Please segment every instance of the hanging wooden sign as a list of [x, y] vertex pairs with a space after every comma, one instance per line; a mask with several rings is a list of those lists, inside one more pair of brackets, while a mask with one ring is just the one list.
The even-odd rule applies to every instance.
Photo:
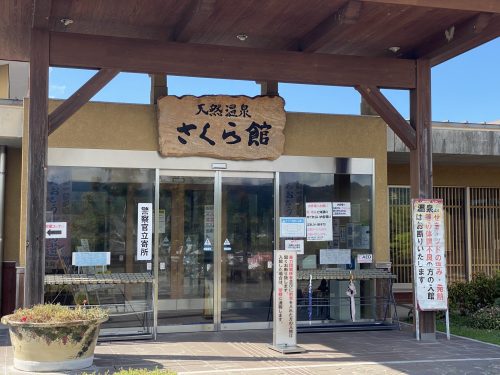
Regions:
[[202, 97], [188, 96], [178, 97], [169, 95], [158, 100], [158, 117], [159, 151], [162, 156], [203, 156], [223, 159], [242, 160], [267, 159], [274, 160], [282, 154], [284, 146], [284, 130], [286, 119], [284, 107], [284, 100], [278, 96], [260, 96], [254, 97], [240, 96], [211, 95]]

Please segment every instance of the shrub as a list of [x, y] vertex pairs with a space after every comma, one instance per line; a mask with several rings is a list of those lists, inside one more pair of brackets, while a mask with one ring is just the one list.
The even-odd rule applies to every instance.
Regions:
[[476, 328], [492, 330], [500, 330], [500, 306], [492, 306], [490, 307], [486, 307], [481, 309], [473, 314], [473, 318], [470, 323], [472, 327]]
[[41, 304], [28, 308], [21, 308], [16, 310], [9, 318], [10, 321], [24, 323], [61, 323], [85, 320], [96, 320], [106, 318], [108, 315], [105, 310], [97, 307], [93, 307], [77, 306], [76, 308], [72, 308], [58, 304]]
[[472, 314], [482, 308], [494, 305], [496, 299], [500, 297], [500, 273], [497, 273], [496, 276], [490, 277], [483, 274], [474, 275], [472, 281], [468, 282], [458, 282], [451, 285], [449, 289], [449, 297], [450, 307], [457, 310], [462, 315]]

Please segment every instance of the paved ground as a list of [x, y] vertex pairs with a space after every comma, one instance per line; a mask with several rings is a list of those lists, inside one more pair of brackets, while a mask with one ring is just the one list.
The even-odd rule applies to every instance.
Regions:
[[[167, 368], [176, 371], [180, 374], [270, 374], [366, 374], [500, 374], [500, 346], [490, 345], [454, 337], [449, 341], [439, 334], [437, 342], [417, 342], [410, 331], [378, 331], [299, 334], [298, 343], [308, 351], [302, 354], [293, 354], [283, 355], [266, 347], [272, 340], [272, 332], [267, 330], [257, 331], [229, 331], [209, 333], [160, 334], [158, 341], [136, 341], [100, 343], [96, 349], [96, 355], [93, 367], [87, 370], [99, 374], [104, 374], [108, 369], [110, 373], [120, 368], [138, 367]], [[6, 330], [1, 330], [0, 335], [0, 363], [3, 374], [16, 375], [33, 373], [20, 372], [12, 368], [12, 352]]]

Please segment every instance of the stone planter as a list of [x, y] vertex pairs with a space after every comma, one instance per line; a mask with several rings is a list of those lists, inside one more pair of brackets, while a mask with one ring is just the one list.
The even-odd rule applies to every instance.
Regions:
[[80, 369], [91, 366], [93, 362], [95, 348], [101, 323], [105, 322], [108, 318], [97, 320], [76, 321], [63, 323], [30, 323], [11, 321], [9, 314], [1, 319], [2, 323], [9, 327], [11, 341], [14, 352], [14, 367], [19, 370], [40, 372], [47, 371], [59, 371]]

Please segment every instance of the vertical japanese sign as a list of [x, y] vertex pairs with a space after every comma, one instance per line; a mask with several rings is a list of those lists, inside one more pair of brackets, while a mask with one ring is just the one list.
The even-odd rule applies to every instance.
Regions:
[[306, 203], [306, 217], [307, 237], [307, 241], [331, 241], [333, 237], [332, 216], [332, 206], [331, 202], [315, 202], [311, 203]]
[[296, 262], [297, 256], [295, 251], [290, 251], [276, 250], [274, 253], [274, 284], [273, 333], [273, 344], [275, 347], [282, 346], [296, 346]]
[[152, 209], [152, 203], [138, 203], [138, 217], [137, 240], [137, 260], [152, 260], [152, 222], [153, 218]]
[[445, 242], [444, 231], [444, 213], [442, 200], [422, 199], [412, 199], [413, 252], [414, 262], [414, 279], [417, 302], [419, 310], [447, 310], [447, 304], [448, 296], [446, 278]]
[[276, 159], [282, 154], [284, 146], [284, 130], [286, 119], [284, 107], [284, 100], [278, 96], [259, 96], [255, 97], [218, 95], [209, 95], [200, 97], [190, 96], [177, 97], [173, 96], [165, 96], [158, 101], [158, 119], [159, 151], [162, 156], [203, 156], [233, 160]]

